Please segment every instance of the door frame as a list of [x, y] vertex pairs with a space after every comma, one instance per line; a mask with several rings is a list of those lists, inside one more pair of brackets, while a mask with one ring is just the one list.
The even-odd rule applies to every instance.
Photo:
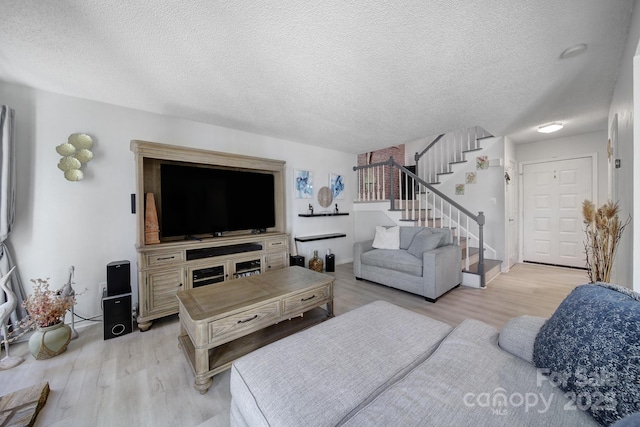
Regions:
[[[514, 175], [518, 174], [518, 163], [515, 158], [506, 156], [505, 161], [505, 174], [508, 173], [511, 181], [509, 184], [505, 183], [505, 216], [505, 263], [506, 267], [505, 272], [508, 272], [516, 263], [520, 262], [520, 237], [519, 233], [520, 219], [519, 221], [520, 212], [519, 199], [520, 185], [519, 181]], [[513, 201], [516, 210], [514, 219], [515, 223], [515, 242], [511, 242], [510, 227], [510, 209], [511, 197], [513, 197]], [[512, 244], [515, 244], [515, 261], [511, 265], [511, 252]], [[513, 192], [512, 196], [508, 196], [511, 188]], [[513, 163], [513, 168], [510, 167]]]
[[583, 158], [591, 158], [592, 164], [592, 200], [596, 206], [599, 206], [598, 195], [598, 152], [584, 153], [574, 155], [562, 156], [557, 156], [543, 159], [520, 162], [518, 162], [518, 187], [520, 191], [518, 191], [518, 234], [518, 262], [522, 263], [524, 258], [523, 250], [524, 232], [524, 179], [523, 175], [525, 166], [534, 164], [568, 160], [573, 160]]

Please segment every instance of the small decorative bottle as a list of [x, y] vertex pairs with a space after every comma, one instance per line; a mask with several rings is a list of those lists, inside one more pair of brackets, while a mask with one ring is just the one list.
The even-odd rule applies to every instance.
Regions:
[[313, 270], [317, 272], [322, 272], [323, 268], [323, 263], [322, 259], [318, 257], [318, 251], [314, 249], [314, 254], [313, 258], [309, 261], [309, 269]]

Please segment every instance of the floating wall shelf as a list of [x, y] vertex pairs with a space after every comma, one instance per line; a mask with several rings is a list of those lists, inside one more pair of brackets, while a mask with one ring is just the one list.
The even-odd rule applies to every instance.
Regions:
[[350, 214], [348, 213], [340, 213], [326, 212], [328, 213], [324, 213], [304, 214], [298, 214], [299, 217], [314, 217], [333, 216], [345, 216]]
[[332, 239], [337, 238], [346, 237], [346, 234], [342, 233], [330, 233], [332, 234], [313, 235], [309, 236], [305, 236], [295, 237], [295, 241], [300, 242], [308, 242], [320, 240]]

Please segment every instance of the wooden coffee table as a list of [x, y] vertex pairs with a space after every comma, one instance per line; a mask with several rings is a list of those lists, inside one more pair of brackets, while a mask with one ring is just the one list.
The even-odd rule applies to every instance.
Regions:
[[[234, 360], [267, 344], [333, 317], [333, 277], [297, 266], [293, 266], [239, 279], [178, 292], [180, 327], [179, 343], [195, 374], [195, 388], [202, 394], [206, 393], [212, 382], [212, 376], [229, 368]], [[320, 307], [326, 304], [326, 310]]]

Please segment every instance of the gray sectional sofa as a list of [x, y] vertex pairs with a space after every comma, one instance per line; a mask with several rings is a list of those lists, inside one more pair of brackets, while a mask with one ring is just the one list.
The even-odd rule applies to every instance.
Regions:
[[[454, 327], [382, 301], [371, 303], [260, 349], [234, 362], [231, 374], [231, 426], [242, 426], [469, 426], [583, 426], [608, 424], [640, 410], [640, 385], [637, 380], [640, 370], [640, 302], [624, 296], [585, 296], [590, 289], [579, 287], [565, 301], [550, 320], [528, 316], [511, 319], [501, 331], [477, 320], [467, 320]], [[607, 381], [592, 380], [608, 370]], [[543, 358], [542, 368], [534, 366], [535, 357]], [[614, 317], [600, 318], [613, 311]], [[607, 306], [609, 297], [616, 301]], [[550, 342], [555, 352], [546, 347]]]
[[[423, 296], [429, 301], [434, 302], [442, 295], [460, 284], [462, 280], [461, 262], [462, 254], [460, 246], [454, 244], [452, 230], [445, 228], [411, 227], [400, 227], [400, 242], [398, 250], [390, 249], [374, 249], [372, 240], [354, 243], [354, 272], [356, 279], [363, 279], [399, 289]], [[440, 244], [436, 247], [422, 252], [415, 249], [421, 247], [413, 240], [421, 231], [424, 235], [424, 230], [429, 233], [442, 236]]]

